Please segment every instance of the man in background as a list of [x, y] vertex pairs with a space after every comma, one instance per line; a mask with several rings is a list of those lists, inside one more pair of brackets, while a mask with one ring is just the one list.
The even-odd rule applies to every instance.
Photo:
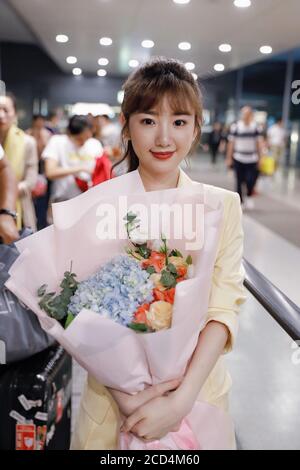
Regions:
[[275, 169], [277, 169], [284, 153], [285, 148], [286, 144], [287, 134], [282, 119], [278, 119], [275, 124], [270, 127], [267, 132], [267, 136], [268, 146], [273, 157], [275, 161]]
[[[263, 144], [263, 131], [259, 125], [255, 122], [253, 110], [250, 106], [244, 106], [241, 111], [241, 119], [232, 125], [230, 129], [226, 163], [229, 168], [233, 167], [236, 175], [236, 190], [240, 196], [243, 208], [251, 210], [254, 208], [253, 191], [257, 180], [259, 163], [262, 154]], [[244, 194], [246, 188], [246, 195]]]

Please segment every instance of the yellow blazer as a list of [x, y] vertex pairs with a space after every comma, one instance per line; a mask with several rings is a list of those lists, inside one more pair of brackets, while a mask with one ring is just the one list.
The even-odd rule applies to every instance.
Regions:
[[[239, 306], [245, 301], [245, 290], [243, 286], [244, 272], [241, 263], [243, 251], [243, 232], [241, 220], [241, 210], [239, 194], [209, 185], [204, 185], [205, 191], [219, 195], [224, 204], [224, 214], [214, 269], [206, 324], [211, 321], [217, 321], [226, 325], [229, 331], [229, 338], [224, 350], [224, 355], [232, 349], [237, 335]], [[89, 376], [84, 389], [71, 446], [71, 449], [89, 450], [109, 450], [116, 449], [119, 425], [119, 417], [118, 406], [106, 388]], [[228, 393], [231, 387], [231, 378], [225, 366], [223, 358], [221, 355], [200, 392], [198, 399], [209, 403], [228, 411]], [[177, 187], [186, 186], [197, 183], [192, 181], [181, 169]], [[233, 435], [232, 437], [232, 448], [235, 447]]]

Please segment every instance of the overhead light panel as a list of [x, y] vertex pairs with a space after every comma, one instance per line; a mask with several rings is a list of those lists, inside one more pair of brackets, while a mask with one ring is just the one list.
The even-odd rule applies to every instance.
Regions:
[[151, 40], [143, 40], [141, 44], [142, 46], [142, 47], [146, 48], [150, 48], [154, 47], [154, 42]]
[[82, 69], [77, 67], [75, 69], [74, 67], [72, 71], [73, 75], [78, 76], [82, 74]]
[[66, 62], [69, 64], [73, 64], [77, 63], [77, 58], [74, 56], [69, 56], [66, 58]]
[[225, 66], [222, 64], [215, 64], [214, 66], [214, 70], [218, 72], [221, 72], [225, 70]]
[[231, 52], [232, 48], [233, 47], [229, 44], [222, 44], [219, 46], [219, 50], [222, 52], [226, 53]]
[[56, 37], [56, 41], [59, 43], [65, 43], [69, 41], [69, 37], [67, 35], [63, 34], [58, 34]]
[[102, 37], [99, 41], [100, 45], [106, 46], [110, 46], [112, 43], [113, 42], [111, 38], [107, 37]]
[[273, 50], [271, 46], [265, 45], [266, 46], [262, 46], [260, 49], [260, 52], [263, 54], [270, 54], [274, 51]]
[[178, 44], [178, 48], [181, 50], [190, 50], [191, 48], [191, 44], [188, 42], [182, 42]]
[[135, 59], [131, 59], [128, 63], [128, 64], [131, 68], [135, 68], [139, 66], [139, 61]]
[[234, 5], [239, 8], [247, 8], [251, 6], [251, 0], [234, 0]]
[[195, 64], [191, 62], [187, 62], [186, 64], [185, 62], [185, 66], [187, 70], [191, 71], [195, 69]]
[[109, 61], [107, 58], [99, 58], [98, 63], [100, 66], [104, 66], [108, 65]]

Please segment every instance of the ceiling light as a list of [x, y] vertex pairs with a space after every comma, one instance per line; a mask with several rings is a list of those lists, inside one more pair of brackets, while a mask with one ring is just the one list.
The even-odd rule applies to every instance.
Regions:
[[64, 43], [68, 42], [69, 38], [68, 36], [63, 34], [60, 34], [56, 36], [56, 41], [60, 43]]
[[226, 53], [231, 51], [232, 50], [232, 46], [229, 44], [222, 44], [219, 46], [219, 50], [222, 52], [226, 52]]
[[271, 46], [265, 45], [266, 46], [262, 46], [260, 49], [260, 52], [263, 54], [271, 54], [273, 50]]
[[178, 48], [182, 50], [187, 50], [191, 49], [191, 44], [188, 42], [182, 42], [178, 44]]
[[190, 71], [195, 69], [195, 64], [191, 62], [189, 62], [185, 63], [185, 65], [186, 69]]
[[192, 75], [195, 81], [196, 80], [198, 79], [198, 75], [196, 73], [192, 73]]
[[295, 144], [297, 144], [299, 140], [299, 136], [297, 132], [298, 131], [293, 131], [291, 135], [291, 142]]
[[246, 8], [251, 6], [251, 0], [234, 0], [234, 5], [237, 7], [242, 8]]
[[131, 59], [128, 63], [129, 66], [133, 68], [138, 67], [139, 63], [139, 61], [135, 59]]
[[141, 47], [148, 48], [152, 48], [154, 46], [154, 42], [151, 40], [143, 40], [141, 44], [143, 46]]
[[125, 91], [121, 90], [119, 91], [118, 91], [117, 95], [117, 99], [118, 103], [122, 104], [124, 97], [124, 92]]
[[187, 4], [191, 1], [189, 0], [173, 0], [174, 3], [179, 4]]
[[99, 58], [98, 63], [99, 65], [104, 66], [108, 65], [109, 61], [107, 58]]
[[103, 69], [99, 69], [97, 72], [97, 75], [100, 77], [104, 77], [107, 73], [107, 71]]
[[214, 70], [220, 72], [224, 71], [225, 70], [225, 66], [222, 64], [215, 64], [214, 66]]
[[73, 64], [77, 63], [77, 58], [74, 56], [69, 56], [66, 58], [66, 62], [69, 64]]
[[107, 37], [102, 37], [99, 41], [100, 44], [104, 46], [108, 46], [112, 44], [112, 42], [113, 42], [111, 38]]
[[77, 68], [73, 68], [72, 73], [77, 76], [78, 76], [82, 74], [82, 69], [80, 68], [75, 67]]

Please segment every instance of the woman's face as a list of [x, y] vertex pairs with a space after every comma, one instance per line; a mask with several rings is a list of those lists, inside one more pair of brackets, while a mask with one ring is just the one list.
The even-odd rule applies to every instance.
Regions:
[[197, 133], [195, 126], [195, 115], [194, 110], [189, 107], [180, 114], [174, 114], [166, 95], [162, 100], [159, 107], [157, 106], [145, 113], [136, 113], [130, 116], [129, 121], [129, 138], [131, 139], [134, 150], [139, 159], [139, 163], [148, 173], [157, 174], [165, 174], [174, 171], [189, 152]]
[[79, 134], [70, 136], [73, 141], [77, 147], [82, 147], [86, 142], [86, 141], [92, 137], [92, 133], [91, 129], [88, 128], [84, 130]]
[[4, 131], [5, 132], [10, 128], [12, 124], [14, 124], [16, 118], [16, 114], [13, 103], [10, 97], [6, 96], [0, 96], [0, 130]]

